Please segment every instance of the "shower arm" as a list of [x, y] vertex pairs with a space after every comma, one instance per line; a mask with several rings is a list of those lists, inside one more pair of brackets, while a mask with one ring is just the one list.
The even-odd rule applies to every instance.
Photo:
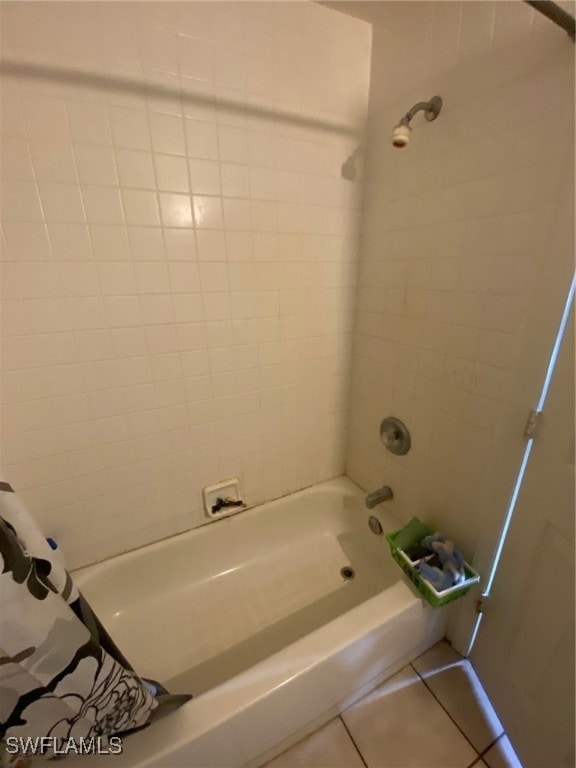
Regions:
[[438, 96], [433, 98], [433, 99], [427, 102], [419, 102], [412, 107], [400, 120], [399, 125], [408, 126], [410, 122], [419, 111], [424, 111], [426, 119], [430, 121], [435, 119], [441, 107], [441, 101]]
[[399, 125], [409, 125], [410, 122], [418, 112], [424, 110], [428, 110], [430, 106], [430, 102], [419, 102], [412, 107], [401, 119]]

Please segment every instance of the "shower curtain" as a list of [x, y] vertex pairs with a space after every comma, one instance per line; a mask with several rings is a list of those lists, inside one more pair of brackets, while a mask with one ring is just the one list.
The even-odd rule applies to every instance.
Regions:
[[37, 748], [42, 738], [40, 753], [49, 756], [66, 754], [96, 748], [100, 751], [110, 744], [110, 737], [124, 734], [140, 728], [192, 697], [185, 695], [171, 696], [160, 684], [140, 679], [101, 624], [21, 502], [8, 484], [0, 482], [0, 554], [2, 562], [0, 582], [0, 740], [2, 747], [0, 761], [28, 739], [34, 740]]

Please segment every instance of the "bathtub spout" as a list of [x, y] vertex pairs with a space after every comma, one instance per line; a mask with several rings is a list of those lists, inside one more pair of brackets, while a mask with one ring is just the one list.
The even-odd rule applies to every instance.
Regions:
[[385, 501], [389, 500], [393, 498], [393, 493], [392, 489], [388, 486], [385, 486], [367, 494], [365, 498], [365, 505], [370, 509]]

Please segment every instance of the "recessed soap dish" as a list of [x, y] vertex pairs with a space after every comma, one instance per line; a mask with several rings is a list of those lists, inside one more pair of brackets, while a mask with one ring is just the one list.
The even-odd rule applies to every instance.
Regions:
[[208, 486], [203, 489], [204, 508], [207, 516], [214, 519], [228, 516], [243, 510], [246, 506], [242, 500], [240, 482], [238, 478], [233, 478]]

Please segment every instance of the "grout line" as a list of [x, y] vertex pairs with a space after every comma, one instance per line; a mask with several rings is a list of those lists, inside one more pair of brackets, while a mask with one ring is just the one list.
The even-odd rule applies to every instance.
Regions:
[[365, 768], [369, 768], [358, 746], [346, 724], [341, 715], [339, 715], [338, 718], [343, 725], [359, 756]]
[[500, 735], [496, 738], [480, 753], [480, 757], [482, 757], [498, 742], [506, 735], [504, 730]]
[[473, 766], [481, 755], [458, 723], [454, 719], [449, 711], [427, 683], [425, 679], [411, 663], [411, 667], [418, 676], [425, 686], [447, 715], [477, 754], [477, 756], [472, 764]]

